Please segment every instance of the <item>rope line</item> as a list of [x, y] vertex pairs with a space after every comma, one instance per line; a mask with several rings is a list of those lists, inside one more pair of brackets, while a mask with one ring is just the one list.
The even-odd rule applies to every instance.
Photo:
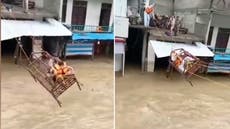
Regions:
[[230, 88], [230, 86], [227, 85], [216, 81], [208, 78], [206, 77], [201, 76], [197, 74], [189, 72], [191, 74], [197, 77], [202, 79], [216, 84], [227, 88]]

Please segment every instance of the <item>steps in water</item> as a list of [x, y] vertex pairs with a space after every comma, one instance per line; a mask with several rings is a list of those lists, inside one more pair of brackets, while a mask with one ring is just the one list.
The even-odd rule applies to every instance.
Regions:
[[230, 62], [226, 63], [228, 62], [224, 63], [220, 62], [217, 62], [213, 63], [209, 63], [207, 72], [210, 73], [230, 73]]

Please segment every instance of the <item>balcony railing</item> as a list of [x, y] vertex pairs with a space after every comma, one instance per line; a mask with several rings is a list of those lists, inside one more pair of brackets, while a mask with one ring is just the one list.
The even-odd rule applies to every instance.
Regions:
[[210, 48], [212, 51], [213, 52], [216, 54], [230, 54], [230, 48]]
[[71, 28], [70, 28], [72, 32], [103, 32], [101, 33], [106, 32], [113, 32], [113, 26], [99, 26], [85, 25], [71, 25]]

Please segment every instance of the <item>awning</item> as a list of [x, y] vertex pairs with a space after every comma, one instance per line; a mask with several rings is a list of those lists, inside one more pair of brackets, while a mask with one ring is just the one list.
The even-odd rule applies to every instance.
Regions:
[[72, 40], [114, 40], [114, 34], [112, 33], [74, 33], [72, 37]]
[[1, 41], [6, 40], [18, 37], [25, 36], [71, 36], [72, 34], [72, 32], [70, 31], [59, 22], [54, 19], [48, 18], [46, 22], [45, 21], [41, 21], [23, 20], [9, 20], [1, 19]]
[[230, 54], [215, 54], [214, 59], [214, 61], [219, 61], [228, 62], [226, 61], [230, 62]]
[[171, 55], [170, 54], [172, 50], [182, 48], [190, 53], [195, 56], [202, 57], [212, 57], [214, 56], [213, 52], [208, 49], [208, 47], [203, 44], [199, 42], [196, 42], [195, 45], [188, 44], [176, 43], [163, 42], [159, 41], [152, 40], [150, 41], [150, 45], [151, 45], [153, 49], [155, 54], [156, 54], [157, 58], [167, 57]]

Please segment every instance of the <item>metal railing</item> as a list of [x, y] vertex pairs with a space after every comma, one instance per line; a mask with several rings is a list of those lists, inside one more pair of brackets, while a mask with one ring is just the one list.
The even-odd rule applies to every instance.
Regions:
[[230, 48], [210, 48], [212, 51], [213, 52], [217, 54], [230, 54]]
[[72, 27], [70, 28], [72, 32], [113, 32], [113, 26], [99, 26], [85, 25], [69, 25]]

